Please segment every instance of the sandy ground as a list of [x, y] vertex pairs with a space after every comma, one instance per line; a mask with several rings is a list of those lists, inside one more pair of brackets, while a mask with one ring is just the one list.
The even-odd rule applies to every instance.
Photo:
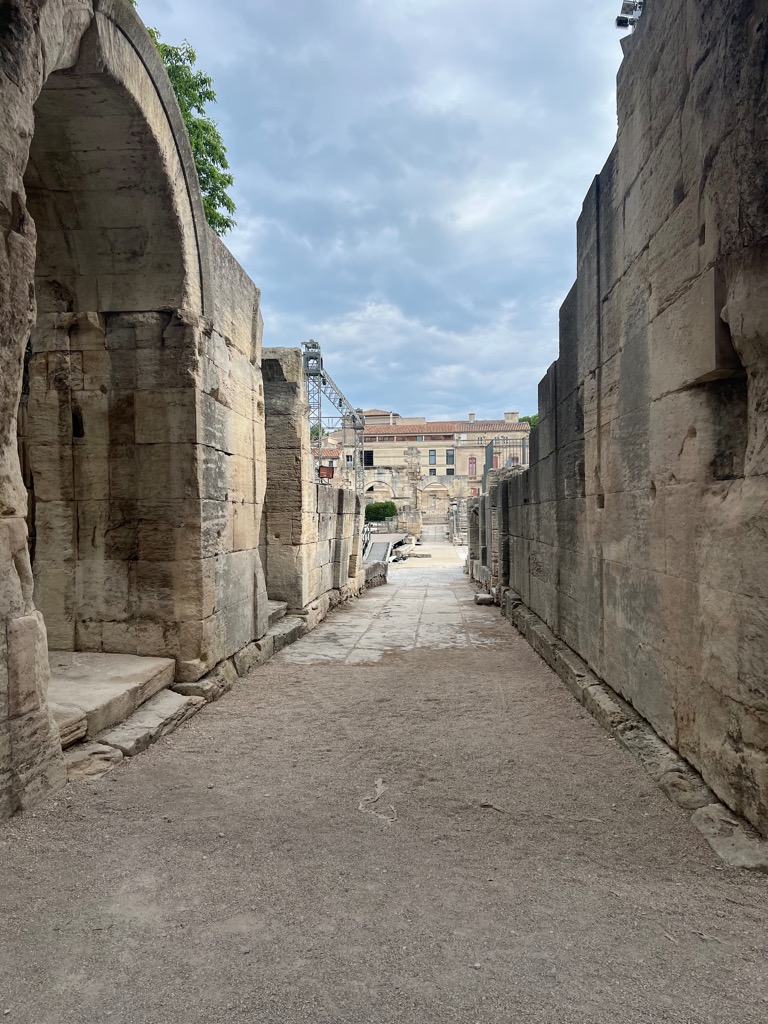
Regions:
[[132, 1022], [481, 1022], [763, 1024], [768, 1018], [768, 877], [726, 868], [632, 759], [574, 702], [553, 674], [492, 608], [477, 608], [453, 548], [392, 568], [391, 583], [345, 608], [175, 733], [100, 780], [70, 787], [49, 805], [0, 825], [0, 1019], [19, 1024], [128, 1024]]

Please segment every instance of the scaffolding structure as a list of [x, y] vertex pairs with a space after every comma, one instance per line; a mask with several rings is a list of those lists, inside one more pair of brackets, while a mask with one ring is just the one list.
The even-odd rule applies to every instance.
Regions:
[[[345, 459], [340, 467], [343, 482], [352, 484], [357, 493], [363, 494], [365, 483], [363, 457], [365, 418], [361, 409], [353, 408], [341, 390], [324, 368], [320, 343], [310, 340], [302, 344], [305, 381], [309, 407], [310, 441], [317, 478], [328, 483], [321, 471], [323, 464], [323, 450], [330, 434], [340, 435], [340, 446]], [[327, 399], [335, 411], [330, 415], [323, 415], [323, 396]], [[352, 449], [351, 464], [346, 453]]]
[[[517, 437], [505, 436], [496, 436], [486, 444], [482, 488], [485, 493], [487, 486], [487, 477], [489, 472], [494, 469], [506, 469], [519, 468], [524, 469], [529, 467], [529, 439], [527, 435], [522, 435]], [[484, 440], [481, 436], [480, 441]]]

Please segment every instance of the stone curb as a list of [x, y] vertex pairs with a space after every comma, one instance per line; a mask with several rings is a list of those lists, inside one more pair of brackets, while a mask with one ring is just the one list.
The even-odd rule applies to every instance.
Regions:
[[730, 867], [768, 872], [768, 843], [745, 821], [720, 802], [695, 769], [665, 742], [633, 708], [595, 675], [575, 652], [558, 638], [538, 616], [524, 605], [519, 595], [509, 589], [504, 596], [502, 612], [557, 675], [580, 704], [627, 750], [634, 755], [668, 798], [683, 811], [690, 813], [691, 824], [703, 835], [716, 854]]

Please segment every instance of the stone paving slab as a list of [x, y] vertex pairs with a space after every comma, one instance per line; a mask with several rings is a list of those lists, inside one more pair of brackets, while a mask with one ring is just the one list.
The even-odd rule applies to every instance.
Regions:
[[378, 664], [385, 655], [427, 649], [442, 651], [485, 647], [504, 642], [501, 638], [486, 636], [477, 626], [488, 623], [488, 610], [476, 608], [461, 562], [462, 549], [447, 545], [423, 546], [433, 553], [438, 567], [426, 573], [413, 559], [396, 565], [398, 570], [390, 575], [391, 583], [364, 596], [354, 607], [354, 614], [346, 616], [342, 624], [337, 616], [330, 616], [300, 643], [280, 653], [278, 662], [292, 665], [341, 662], [351, 665]]
[[286, 616], [288, 608], [287, 602], [282, 601], [268, 600], [268, 626], [272, 627], [283, 618]]
[[[49, 655], [51, 674], [48, 693], [49, 699], [53, 704], [71, 709], [79, 709], [87, 722], [87, 735], [91, 737], [123, 721], [145, 702], [173, 682], [175, 667], [173, 659], [114, 654], [51, 651]], [[77, 738], [84, 734], [79, 728]]]

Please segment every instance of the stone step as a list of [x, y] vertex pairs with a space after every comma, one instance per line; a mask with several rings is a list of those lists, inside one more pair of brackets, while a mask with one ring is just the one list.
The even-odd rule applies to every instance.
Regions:
[[274, 601], [270, 599], [268, 602], [268, 627], [271, 627], [286, 616], [288, 608], [287, 602], [279, 601]]
[[124, 756], [134, 756], [144, 750], [162, 736], [169, 734], [206, 704], [205, 698], [196, 696], [185, 696], [170, 690], [165, 690], [145, 703], [120, 725], [104, 732], [98, 736], [99, 743], [114, 747], [121, 751]]
[[195, 681], [174, 683], [171, 689], [175, 692], [184, 696], [191, 696], [204, 698], [207, 704], [217, 700], [232, 689], [237, 677], [235, 665], [228, 661], [221, 664], [201, 679]]
[[69, 746], [84, 735], [92, 738], [123, 721], [144, 703], [173, 682], [175, 667], [174, 659], [117, 654], [50, 651], [49, 656], [51, 672], [48, 694], [49, 702], [55, 707], [54, 716], [59, 724], [63, 745]]
[[58, 727], [62, 748], [65, 750], [86, 736], [88, 723], [86, 715], [82, 708], [69, 704], [63, 704], [52, 701], [49, 694], [49, 708]]
[[266, 632], [266, 637], [271, 638], [274, 654], [293, 643], [307, 632], [307, 625], [304, 618], [297, 616], [287, 616]]

